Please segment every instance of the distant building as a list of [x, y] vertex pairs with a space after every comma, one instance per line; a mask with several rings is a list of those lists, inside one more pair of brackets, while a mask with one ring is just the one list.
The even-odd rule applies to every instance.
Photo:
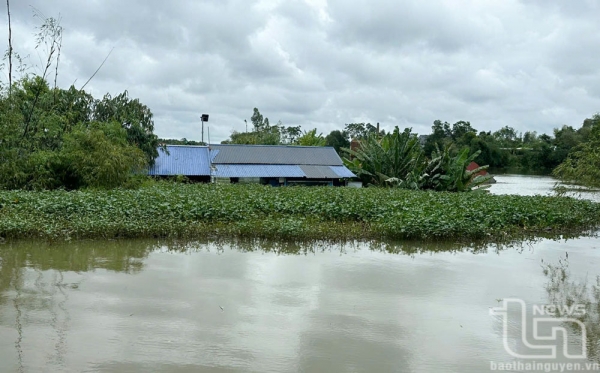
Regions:
[[334, 148], [327, 147], [248, 145], [229, 145], [193, 146], [167, 146], [168, 153], [160, 150], [154, 166], [150, 169], [149, 174], [155, 176], [166, 176], [183, 175], [193, 180], [206, 181], [227, 180], [232, 183], [253, 181], [275, 186], [286, 185], [346, 185], [346, 179], [357, 177], [351, 171], [346, 168]]
[[[472, 162], [467, 166], [466, 170], [468, 171], [472, 171], [480, 167], [476, 162]], [[488, 174], [489, 173], [485, 170], [483, 170], [474, 175], [477, 176], [487, 176]], [[487, 183], [496, 183], [496, 181], [492, 176]]]

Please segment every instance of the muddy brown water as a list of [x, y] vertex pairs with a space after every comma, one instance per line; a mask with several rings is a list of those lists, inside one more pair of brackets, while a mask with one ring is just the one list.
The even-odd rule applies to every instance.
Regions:
[[[570, 271], [582, 280], [600, 274], [600, 238], [582, 237], [573, 239], [544, 239], [507, 246], [465, 247], [441, 243], [366, 243], [297, 245], [283, 242], [231, 242], [91, 241], [52, 244], [24, 241], [0, 244], [0, 372], [468, 372], [489, 372], [493, 364], [529, 361], [511, 356], [503, 342], [519, 352], [521, 319], [513, 316], [506, 321], [509, 332], [505, 338], [503, 318], [489, 313], [506, 299], [519, 298], [530, 304], [548, 303], [541, 261], [556, 263], [568, 253]], [[494, 193], [508, 192], [525, 194], [532, 189], [546, 191], [550, 178], [504, 176], [491, 188]], [[585, 363], [586, 359], [571, 360], [563, 356], [542, 362]], [[581, 344], [576, 333], [568, 336], [570, 346], [576, 350]]]

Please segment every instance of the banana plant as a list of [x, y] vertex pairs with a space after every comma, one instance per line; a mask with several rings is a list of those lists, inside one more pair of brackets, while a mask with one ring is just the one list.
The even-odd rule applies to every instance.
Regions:
[[489, 166], [481, 166], [472, 170], [467, 170], [467, 166], [476, 159], [480, 152], [479, 150], [469, 156], [469, 149], [465, 147], [455, 156], [451, 156], [452, 145], [444, 147], [440, 152], [439, 147], [434, 151], [432, 159], [428, 162], [421, 179], [421, 189], [430, 189], [440, 191], [462, 192], [477, 189], [487, 189], [489, 185], [485, 186], [484, 184], [491, 179], [492, 175], [477, 175], [482, 171], [486, 170]]
[[[406, 129], [401, 133], [397, 126], [394, 131], [381, 137], [376, 134], [372, 134], [360, 140], [358, 149], [342, 149], [350, 156], [344, 159], [344, 164], [362, 180], [364, 185], [383, 186], [394, 186], [386, 180], [397, 179], [403, 183], [413, 178], [415, 171], [421, 169], [425, 159], [418, 138], [410, 133], [410, 129]], [[409, 182], [414, 187], [418, 187]]]

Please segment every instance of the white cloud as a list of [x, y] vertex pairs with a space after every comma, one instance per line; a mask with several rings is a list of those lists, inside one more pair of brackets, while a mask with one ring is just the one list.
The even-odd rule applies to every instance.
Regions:
[[[594, 54], [600, 48], [599, 4], [590, 0], [566, 3], [562, 1], [474, 0], [391, 1], [285, 0], [125, 1], [30, 0], [30, 5], [50, 17], [61, 14], [65, 31], [59, 78], [60, 85], [83, 84], [113, 47], [112, 55], [87, 88], [96, 96], [126, 90], [153, 109], [157, 134], [162, 137], [200, 139], [199, 114], [210, 113], [211, 141], [225, 140], [233, 130], [243, 130], [255, 106], [272, 121], [327, 132], [354, 121], [380, 122], [387, 131], [396, 125], [427, 134], [435, 118], [449, 121], [468, 120], [479, 130], [495, 130], [507, 124], [523, 131], [549, 132], [561, 124], [577, 125], [600, 109], [600, 70]], [[12, 1], [14, 47], [22, 54], [32, 54], [31, 62], [36, 63], [33, 33], [40, 20], [34, 19], [28, 3]]]

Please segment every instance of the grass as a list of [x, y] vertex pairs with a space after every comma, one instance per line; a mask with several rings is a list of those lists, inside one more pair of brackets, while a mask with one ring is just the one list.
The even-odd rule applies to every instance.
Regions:
[[600, 204], [566, 197], [522, 196], [503, 196], [480, 193], [458, 193], [428, 192], [373, 188], [362, 189], [346, 188], [274, 188], [257, 185], [222, 185], [180, 184], [163, 182], [134, 190], [42, 191], [38, 192], [16, 191], [0, 191], [0, 237], [11, 239], [30, 238], [55, 239], [112, 238], [181, 238], [186, 239], [219, 237], [268, 238], [303, 240], [393, 239], [460, 240], [495, 239], [525, 235], [554, 234], [580, 232], [598, 227], [600, 220]]

